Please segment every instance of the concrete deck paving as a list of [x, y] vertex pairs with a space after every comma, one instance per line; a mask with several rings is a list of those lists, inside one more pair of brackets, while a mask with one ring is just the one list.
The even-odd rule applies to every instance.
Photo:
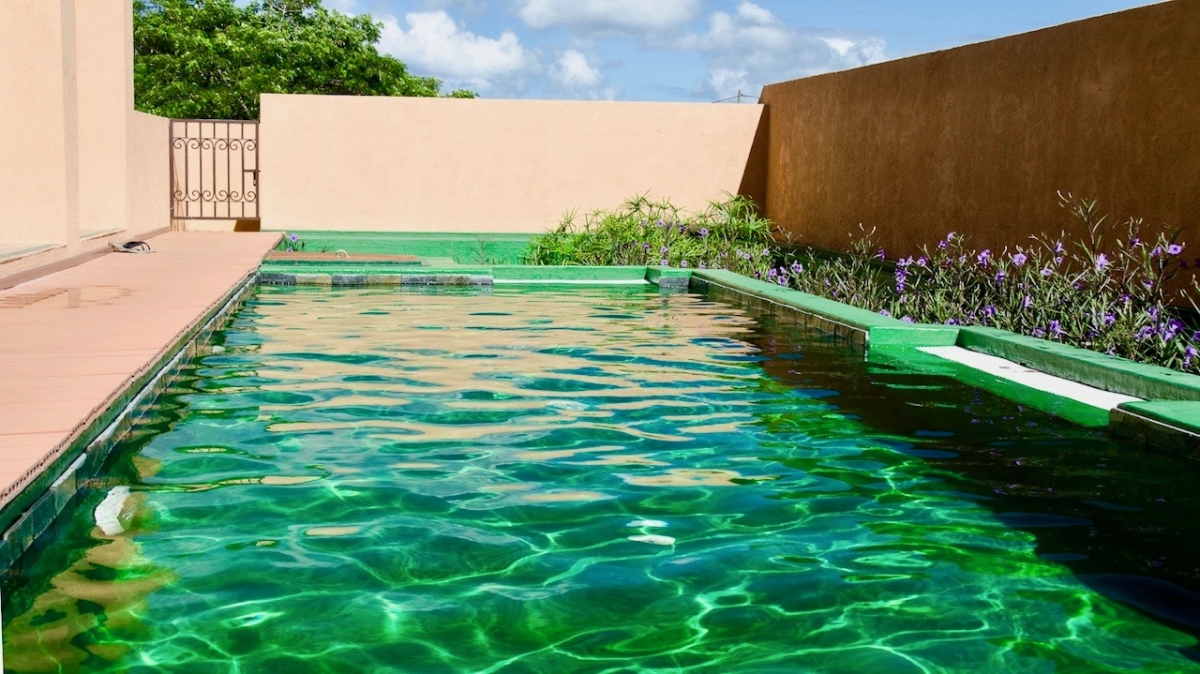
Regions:
[[277, 233], [196, 233], [173, 232], [148, 240], [156, 252], [148, 254], [115, 253], [0, 291], [0, 493], [8, 490], [86, 421], [116, 400], [141, 371], [155, 363], [186, 332], [253, 270], [280, 237]]

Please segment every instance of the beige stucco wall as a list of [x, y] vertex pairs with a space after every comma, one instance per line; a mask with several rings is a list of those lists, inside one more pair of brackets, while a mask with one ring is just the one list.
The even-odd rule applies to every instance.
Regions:
[[81, 28], [76, 32], [77, 90], [79, 130], [79, 218], [81, 234], [124, 229], [130, 196], [119, 179], [127, 172], [128, 115], [133, 106], [132, 67], [132, 13], [124, 10], [123, 3], [116, 0], [83, 0], [76, 3], [76, 24]]
[[129, 232], [139, 234], [169, 226], [170, 195], [169, 154], [169, 119], [135, 111], [131, 109], [127, 112], [129, 133], [128, 150], [128, 188], [130, 196], [130, 210], [127, 222]]
[[73, 137], [75, 104], [74, 31], [74, 3], [69, 0], [6, 0], [0, 3], [0, 246], [16, 243], [67, 243], [67, 226], [72, 199], [67, 197], [77, 170]]
[[105, 249], [110, 239], [134, 238], [169, 226], [167, 120], [133, 112], [132, 44], [132, 4], [127, 0], [6, 0], [0, 3], [0, 284], [27, 271]]
[[553, 226], [566, 211], [610, 208], [639, 193], [671, 198], [678, 206], [700, 207], [723, 191], [738, 192], [762, 111], [760, 106], [654, 103], [432, 99], [263, 95], [261, 111], [261, 196], [264, 229], [310, 230], [316, 229], [473, 232], [539, 232]]
[[1183, 228], [1186, 240], [1200, 247], [1200, 0], [1173, 1], [1017, 36], [859, 69], [768, 86], [761, 99], [769, 106], [766, 213], [802, 241], [826, 248], [843, 248], [859, 222], [876, 227], [889, 256], [912, 254], [920, 243], [934, 244], [949, 231], [969, 232], [977, 244], [995, 249], [1026, 242], [1032, 232], [1057, 232], [1073, 223], [1057, 205], [1057, 189], [1100, 200], [1103, 211]]

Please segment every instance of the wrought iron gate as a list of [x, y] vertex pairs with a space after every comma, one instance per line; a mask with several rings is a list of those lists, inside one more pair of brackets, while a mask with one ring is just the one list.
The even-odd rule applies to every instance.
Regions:
[[170, 124], [172, 217], [176, 219], [259, 219], [258, 186], [259, 178], [258, 123], [251, 121], [199, 120], [173, 119]]

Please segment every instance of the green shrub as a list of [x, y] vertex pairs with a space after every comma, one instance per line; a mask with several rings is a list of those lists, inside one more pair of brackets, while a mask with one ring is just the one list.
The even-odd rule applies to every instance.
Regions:
[[554, 230], [532, 240], [524, 262], [537, 265], [652, 266], [670, 266], [704, 269], [727, 269], [751, 276], [763, 276], [778, 256], [769, 221], [759, 217], [753, 203], [748, 198], [728, 195], [726, 199], [712, 202], [700, 213], [687, 213], [667, 201], [652, 201], [643, 196], [632, 198], [613, 211], [600, 210], [585, 216], [582, 225], [577, 223], [575, 214], [567, 214]]

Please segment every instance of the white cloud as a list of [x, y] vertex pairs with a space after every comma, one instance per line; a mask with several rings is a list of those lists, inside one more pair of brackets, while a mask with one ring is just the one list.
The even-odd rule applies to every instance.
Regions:
[[536, 29], [562, 27], [588, 34], [645, 34], [677, 27], [690, 22], [698, 16], [702, 8], [702, 0], [520, 0], [518, 14], [525, 24]]
[[497, 38], [484, 37], [463, 29], [443, 10], [405, 14], [406, 30], [394, 16], [382, 16], [383, 29], [380, 44], [381, 50], [395, 56], [409, 65], [413, 73], [434, 76], [444, 80], [452, 87], [461, 85], [481, 90], [487, 90], [506, 83], [511, 87], [514, 81], [537, 67], [537, 56], [522, 46], [516, 34], [506, 30]]
[[715, 12], [710, 15], [706, 33], [688, 33], [674, 43], [676, 50], [700, 52], [709, 70], [708, 80], [697, 85], [697, 94], [711, 96], [714, 100], [733, 96], [739, 91], [756, 96], [764, 84], [885, 61], [885, 44], [881, 39], [825, 34], [800, 30], [784, 24], [768, 10], [747, 0], [742, 0], [735, 13]]
[[549, 74], [552, 80], [564, 88], [577, 89], [594, 89], [602, 83], [604, 78], [599, 69], [593, 66], [582, 52], [572, 49], [561, 54], [556, 65], [549, 68]]

